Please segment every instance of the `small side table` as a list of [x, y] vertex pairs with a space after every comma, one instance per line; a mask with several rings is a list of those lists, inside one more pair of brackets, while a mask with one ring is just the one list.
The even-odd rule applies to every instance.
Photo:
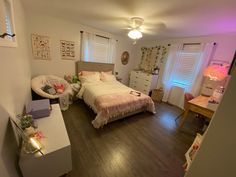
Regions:
[[117, 81], [122, 82], [122, 78], [116, 77], [116, 79]]
[[71, 84], [70, 84], [73, 91], [73, 100], [76, 100], [76, 96], [77, 94], [80, 90], [80, 88], [81, 88], [79, 83], [73, 83]]

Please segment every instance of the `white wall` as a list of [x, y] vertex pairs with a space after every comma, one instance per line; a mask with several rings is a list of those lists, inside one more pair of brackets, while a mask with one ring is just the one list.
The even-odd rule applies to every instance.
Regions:
[[[51, 60], [47, 61], [43, 60], [35, 60], [31, 53], [32, 71], [32, 75], [33, 77], [37, 75], [44, 74], [54, 74], [59, 76], [63, 76], [66, 74], [75, 74], [75, 61], [80, 59], [80, 35], [81, 37], [80, 30], [85, 31], [92, 32], [109, 37], [114, 37], [112, 38], [118, 39], [118, 46], [117, 59], [115, 63], [116, 64], [115, 69], [119, 73], [119, 77], [122, 77], [124, 83], [128, 83], [128, 72], [133, 68], [134, 54], [132, 41], [112, 35], [109, 33], [92, 28], [84, 26], [80, 24], [53, 17], [45, 16], [41, 14], [29, 14], [27, 19], [28, 23], [29, 31], [28, 29], [29, 45], [31, 46], [30, 38], [31, 34], [36, 34], [45, 35], [50, 37], [51, 56]], [[64, 40], [75, 41], [76, 47], [75, 51], [76, 56], [76, 60], [62, 60], [60, 56], [60, 40]], [[122, 66], [119, 60], [120, 60], [121, 53], [126, 50], [130, 52], [130, 63], [126, 66]]]
[[[122, 78], [122, 83], [128, 85], [129, 81], [129, 75], [130, 71], [134, 69], [136, 61], [135, 55], [136, 53], [135, 46], [130, 41], [126, 39], [118, 38], [118, 43], [117, 56], [115, 64], [115, 71], [119, 72], [118, 77]], [[130, 55], [128, 56], [130, 56], [128, 64], [124, 65], [121, 62], [121, 56], [124, 51], [128, 51]]]
[[[198, 43], [211, 42], [215, 42], [217, 43], [216, 48], [213, 55], [213, 60], [219, 60], [231, 62], [233, 58], [234, 53], [236, 49], [236, 33], [226, 33], [228, 34], [213, 35], [209, 36], [205, 36], [186, 38], [168, 39], [164, 40], [156, 41], [158, 40], [152, 41], [141, 41], [137, 44], [136, 49], [136, 60], [135, 67], [137, 67], [140, 61], [141, 57], [141, 47], [146, 46], [155, 46], [161, 44], [165, 45], [169, 44], [180, 43]], [[162, 86], [162, 84], [161, 80], [162, 77], [163, 67], [159, 78], [158, 85], [158, 87]]]
[[18, 47], [14, 48], [0, 47], [0, 79], [1, 83], [0, 90], [0, 176], [5, 177], [13, 177], [18, 176], [16, 165], [17, 156], [16, 155], [16, 145], [12, 130], [8, 121], [9, 116], [14, 116], [18, 114], [22, 113], [24, 105], [31, 99], [30, 94], [30, 77], [31, 75], [30, 68], [29, 51], [26, 38], [27, 36], [25, 27], [26, 27], [24, 10], [21, 3], [21, 0], [13, 0], [15, 9], [16, 34], [18, 41]]
[[217, 111], [213, 117], [210, 124], [202, 143], [202, 144], [191, 165], [186, 177], [236, 177], [236, 170], [235, 166], [236, 162], [236, 142], [235, 138], [236, 130], [235, 126], [236, 124], [236, 111], [235, 107], [236, 93], [235, 94], [236, 86], [236, 68], [232, 74], [232, 77], [227, 89]]

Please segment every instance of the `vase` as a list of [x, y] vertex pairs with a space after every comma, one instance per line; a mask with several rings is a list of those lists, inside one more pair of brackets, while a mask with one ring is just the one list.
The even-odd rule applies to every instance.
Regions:
[[31, 126], [27, 128], [26, 127], [24, 131], [27, 136], [30, 136], [34, 134], [35, 133], [35, 129]]

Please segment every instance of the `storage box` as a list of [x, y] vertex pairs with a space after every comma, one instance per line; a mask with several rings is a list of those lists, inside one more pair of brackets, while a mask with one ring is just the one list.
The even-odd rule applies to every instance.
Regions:
[[158, 88], [160, 89], [156, 89], [152, 90], [152, 92], [151, 97], [153, 101], [161, 102], [163, 97], [164, 93], [162, 88]]
[[49, 99], [43, 99], [41, 100], [37, 100], [33, 101], [27, 105], [26, 109], [26, 113], [32, 115], [34, 119], [45, 117], [48, 117], [50, 114], [50, 106]]

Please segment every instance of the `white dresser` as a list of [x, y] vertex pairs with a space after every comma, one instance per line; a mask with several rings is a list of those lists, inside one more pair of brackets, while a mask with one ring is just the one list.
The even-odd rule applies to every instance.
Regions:
[[58, 104], [52, 105], [52, 110], [50, 116], [48, 117], [37, 119], [38, 129], [43, 132], [45, 137], [41, 141], [43, 147], [42, 151], [44, 155], [41, 155], [39, 152], [34, 154], [27, 154], [22, 150], [20, 154], [19, 163], [20, 168], [22, 173], [24, 177], [58, 177], [62, 175], [67, 173], [72, 170], [71, 147], [69, 139], [60, 108]]
[[157, 85], [158, 75], [155, 75], [147, 73], [140, 71], [131, 71], [130, 75], [130, 79], [129, 86], [130, 87], [145, 94], [149, 95], [149, 92], [154, 89], [156, 89]]

